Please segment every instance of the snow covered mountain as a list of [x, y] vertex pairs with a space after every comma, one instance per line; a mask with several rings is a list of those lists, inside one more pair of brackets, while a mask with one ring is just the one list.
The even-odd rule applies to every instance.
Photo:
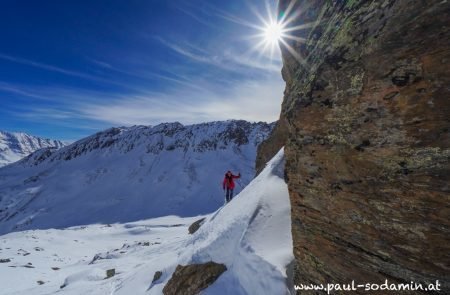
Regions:
[[60, 148], [65, 145], [63, 142], [56, 140], [45, 139], [24, 133], [13, 133], [2, 131], [0, 131], [0, 167], [4, 166], [17, 161], [34, 152], [40, 149], [45, 148]]
[[[0, 294], [32, 294], [87, 294], [94, 295], [113, 294], [118, 295], [139, 294], [160, 295], [178, 265], [202, 264], [211, 261], [225, 265], [227, 269], [215, 282], [200, 294], [213, 295], [233, 294], [238, 295], [261, 294], [294, 294], [290, 267], [293, 257], [289, 196], [287, 186], [283, 179], [284, 163], [283, 151], [280, 151], [261, 173], [237, 196], [230, 203], [205, 217], [205, 221], [194, 235], [188, 234], [188, 226], [198, 218], [183, 218], [170, 216], [124, 224], [92, 225], [63, 229], [35, 230], [11, 233], [0, 237], [0, 277]], [[116, 275], [106, 279], [107, 270], [113, 269]], [[159, 278], [152, 282], [155, 272], [160, 272]]]
[[253, 179], [257, 146], [268, 136], [274, 124], [239, 121], [224, 121], [185, 126], [179, 123], [160, 124], [154, 127], [138, 126], [127, 128], [112, 128], [96, 134], [57, 150], [51, 148], [39, 150], [18, 162], [0, 169], [0, 234], [27, 229], [61, 228], [71, 226], [98, 223], [130, 222], [146, 218], [170, 215], [191, 216], [212, 212], [223, 204], [224, 198], [221, 186], [221, 182], [226, 171], [241, 172], [242, 176], [237, 185], [237, 192]]

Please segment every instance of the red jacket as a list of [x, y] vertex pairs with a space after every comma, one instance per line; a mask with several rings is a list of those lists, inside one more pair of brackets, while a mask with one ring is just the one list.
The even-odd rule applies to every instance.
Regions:
[[241, 178], [240, 177], [240, 172], [238, 175], [234, 175], [230, 173], [230, 177], [227, 177], [228, 171], [225, 175], [223, 182], [223, 189], [227, 188], [229, 189], [233, 189], [235, 188], [235, 184], [233, 179]]

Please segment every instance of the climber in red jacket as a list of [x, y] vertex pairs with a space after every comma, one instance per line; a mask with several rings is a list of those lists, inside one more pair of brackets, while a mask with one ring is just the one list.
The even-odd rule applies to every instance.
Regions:
[[227, 172], [225, 175], [223, 182], [223, 188], [224, 192], [226, 189], [226, 201], [227, 203], [231, 201], [233, 197], [233, 191], [235, 187], [234, 179], [240, 178], [242, 174], [234, 175], [230, 172], [232, 171], [227, 171]]

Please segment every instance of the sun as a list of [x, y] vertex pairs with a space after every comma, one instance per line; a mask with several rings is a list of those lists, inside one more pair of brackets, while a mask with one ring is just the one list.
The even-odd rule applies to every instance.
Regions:
[[263, 20], [263, 25], [256, 28], [261, 32], [257, 35], [261, 41], [255, 45], [254, 49], [259, 49], [261, 54], [268, 54], [267, 56], [272, 60], [276, 55], [277, 48], [280, 48], [281, 44], [285, 43], [284, 38], [289, 36], [285, 35], [285, 27], [282, 22], [278, 21], [271, 17], [267, 20]]
[[301, 64], [306, 64], [305, 58], [298, 53], [294, 48], [294, 45], [307, 42], [304, 36], [307, 36], [309, 31], [320, 25], [322, 19], [317, 19], [310, 22], [300, 23], [295, 20], [300, 19], [305, 9], [301, 9], [297, 4], [298, 0], [291, 0], [288, 6], [283, 9], [283, 11], [278, 12], [277, 7], [274, 3], [279, 1], [268, 0], [264, 0], [267, 16], [260, 12], [261, 7], [252, 4], [248, 1], [246, 1], [250, 9], [257, 18], [258, 23], [254, 23], [246, 19], [242, 19], [236, 16], [229, 14], [224, 15], [224, 18], [230, 21], [250, 28], [254, 30], [255, 34], [248, 36], [252, 44], [244, 55], [249, 55], [256, 52], [260, 58], [276, 62], [281, 61], [281, 51], [287, 52]]
[[282, 39], [283, 35], [283, 25], [280, 23], [274, 21], [269, 23], [268, 23], [264, 29], [264, 39], [267, 44], [272, 45], [276, 45]]

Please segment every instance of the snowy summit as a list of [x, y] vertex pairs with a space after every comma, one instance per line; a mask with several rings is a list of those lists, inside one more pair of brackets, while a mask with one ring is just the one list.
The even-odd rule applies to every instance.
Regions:
[[4, 131], [0, 131], [0, 167], [4, 166], [17, 161], [40, 149], [45, 148], [53, 148], [57, 149], [67, 145], [61, 141], [41, 138], [24, 133], [12, 133]]
[[262, 123], [251, 123], [244, 121], [224, 121], [185, 126], [179, 123], [160, 124], [154, 127], [138, 126], [127, 128], [112, 128], [81, 140], [60, 149], [41, 149], [18, 162], [0, 169], [0, 234], [16, 231], [30, 229], [62, 228], [71, 226], [101, 223], [129, 222], [154, 217], [159, 217], [173, 214], [186, 217], [209, 213], [215, 210], [223, 204], [224, 196], [221, 183], [225, 172], [230, 169], [241, 172], [242, 178], [237, 181], [237, 193], [254, 178], [255, 172], [255, 162], [257, 146], [271, 133], [273, 124]]

